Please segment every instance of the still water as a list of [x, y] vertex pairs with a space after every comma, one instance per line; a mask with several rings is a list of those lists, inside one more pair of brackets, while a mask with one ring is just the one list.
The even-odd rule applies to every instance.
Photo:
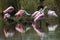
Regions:
[[28, 31], [24, 34], [22, 34], [16, 31], [14, 36], [10, 38], [5, 38], [3, 34], [0, 34], [0, 40], [60, 40], [59, 34], [60, 34], [59, 32], [51, 32], [45, 33], [47, 34], [43, 37], [39, 37], [36, 32], [32, 29]]

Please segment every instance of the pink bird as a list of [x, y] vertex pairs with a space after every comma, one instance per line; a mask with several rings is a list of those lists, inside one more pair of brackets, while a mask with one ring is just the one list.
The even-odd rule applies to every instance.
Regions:
[[5, 27], [4, 32], [5, 37], [12, 37], [14, 35], [14, 31], [11, 29], [6, 29]]
[[32, 15], [33, 19], [34, 17], [34, 22], [36, 22], [40, 20], [44, 19], [44, 11], [38, 10], [40, 11], [35, 11]]
[[39, 14], [44, 13], [44, 11], [47, 7], [46, 5], [43, 10], [42, 8], [37, 11], [36, 11], [32, 14], [32, 18], [33, 16], [34, 18], [38, 16]]
[[6, 13], [5, 15], [4, 13], [4, 20], [8, 21], [7, 20], [7, 18], [10, 18], [10, 14]]
[[15, 15], [16, 17], [20, 17], [24, 14], [24, 10], [19, 10]]
[[37, 15], [35, 15], [34, 22], [36, 22], [40, 20], [44, 19], [44, 13], [37, 13]]
[[15, 8], [11, 6], [9, 7], [2, 12], [4, 13], [11, 13], [14, 9]]
[[23, 33], [25, 33], [25, 31], [22, 26], [23, 25], [17, 24], [15, 28], [18, 32]]
[[44, 29], [43, 31], [42, 27], [38, 27], [40, 26], [36, 24], [32, 24], [32, 25], [34, 29], [37, 33], [39, 36], [44, 36], [45, 34]]
[[24, 15], [22, 14], [31, 15], [29, 13], [24, 10], [22, 10], [22, 9], [18, 11], [15, 15], [16, 17], [20, 17]]

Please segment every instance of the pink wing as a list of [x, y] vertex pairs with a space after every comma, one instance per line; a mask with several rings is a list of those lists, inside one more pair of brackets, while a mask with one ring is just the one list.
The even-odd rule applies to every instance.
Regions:
[[16, 17], [20, 17], [24, 14], [24, 10], [19, 10], [15, 15]]
[[15, 9], [11, 6], [9, 7], [2, 12], [4, 13], [10, 13]]
[[26, 32], [25, 31], [22, 26], [23, 25], [17, 24], [15, 29], [19, 32], [22, 33]]

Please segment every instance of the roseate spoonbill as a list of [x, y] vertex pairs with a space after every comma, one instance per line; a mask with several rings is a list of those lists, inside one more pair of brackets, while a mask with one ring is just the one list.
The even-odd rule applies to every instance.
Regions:
[[48, 12], [48, 16], [51, 16], [58, 17], [58, 16], [55, 11], [49, 10]]
[[5, 27], [4, 32], [5, 37], [12, 37], [14, 35], [14, 31], [11, 29], [6, 29]]
[[15, 15], [16, 17], [20, 17], [23, 16], [24, 12], [26, 15], [31, 15], [29, 14], [24, 10], [23, 11], [22, 9], [18, 11]]
[[10, 6], [8, 8], [3, 11], [3, 13], [11, 13], [14, 9], [14, 7]]
[[42, 20], [44, 17], [44, 13], [42, 11], [42, 13], [39, 11], [37, 11], [33, 13], [32, 16], [34, 18], [34, 22], [39, 21], [37, 20]]
[[49, 25], [48, 28], [49, 31], [53, 31], [54, 32], [58, 26], [57, 24], [55, 25]]
[[9, 13], [5, 13], [7, 14], [4, 14], [4, 20], [8, 22], [14, 22], [14, 20], [12, 19], [10, 14]]
[[47, 7], [46, 5], [43, 10], [42, 7], [40, 10], [33, 13], [32, 16], [34, 18], [34, 22], [39, 21], [37, 20], [42, 20], [44, 17], [44, 11]]
[[38, 27], [40, 26], [36, 24], [32, 24], [32, 25], [34, 29], [37, 33], [38, 35], [42, 37], [43, 35], [44, 37], [45, 33], [43, 29], [41, 28], [43, 27]]
[[7, 18], [10, 18], [10, 14], [6, 13], [5, 15], [4, 13], [4, 20], [8, 21], [7, 20]]
[[39, 15], [35, 18], [34, 17], [34, 22], [44, 19], [44, 13], [43, 13]]
[[25, 31], [22, 26], [23, 25], [17, 24], [15, 28], [18, 32], [23, 33], [25, 33]]
[[40, 13], [43, 12], [44, 12], [44, 11], [47, 7], [46, 5], [44, 8], [41, 8], [37, 11], [36, 11], [32, 14], [33, 18], [36, 14], [38, 14], [39, 11]]

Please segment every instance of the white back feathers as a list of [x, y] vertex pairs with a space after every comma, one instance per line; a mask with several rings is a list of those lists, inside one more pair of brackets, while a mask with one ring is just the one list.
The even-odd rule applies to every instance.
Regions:
[[58, 17], [56, 13], [54, 12], [56, 11], [53, 11], [49, 10], [48, 12], [48, 16], [51, 16]]

